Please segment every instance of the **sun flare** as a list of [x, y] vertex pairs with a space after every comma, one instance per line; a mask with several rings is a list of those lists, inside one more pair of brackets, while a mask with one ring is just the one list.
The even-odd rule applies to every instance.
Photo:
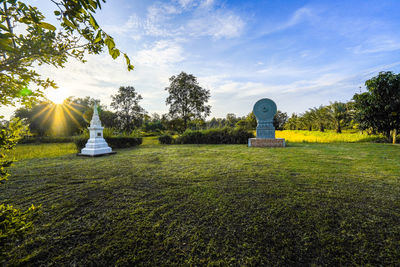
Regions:
[[55, 90], [48, 92], [47, 97], [52, 103], [57, 104], [63, 104], [65, 100], [68, 96], [66, 94], [65, 90], [58, 89], [56, 90]]

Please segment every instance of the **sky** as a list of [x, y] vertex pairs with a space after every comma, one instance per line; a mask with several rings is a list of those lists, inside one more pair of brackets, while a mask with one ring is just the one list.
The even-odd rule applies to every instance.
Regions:
[[[108, 0], [95, 17], [100, 26], [113, 37], [118, 48], [128, 53], [135, 68], [132, 72], [128, 72], [122, 58], [115, 61], [107, 54], [87, 56], [87, 63], [83, 64], [73, 59], [62, 69], [46, 66], [38, 68], [40, 73], [55, 80], [60, 89], [46, 91], [50, 99], [92, 96], [108, 106], [111, 102], [111, 95], [116, 94], [120, 86], [134, 86], [144, 99], [139, 103], [149, 114], [156, 113], [162, 114], [168, 111], [165, 101], [168, 95], [164, 89], [169, 85], [169, 77], [184, 71], [197, 77], [200, 85], [210, 91], [211, 117], [225, 117], [228, 112], [243, 116], [251, 112], [254, 104], [260, 98], [270, 98], [276, 102], [278, 109], [288, 113], [302, 113], [310, 108], [328, 104], [334, 101], [349, 101], [356, 92], [365, 91], [364, 82], [384, 70], [400, 73], [400, 0], [370, 1], [366, 0], [352, 1], [280, 1], [174, 0], [157, 1], [145, 0]], [[48, 21], [56, 24], [52, 12], [56, 8], [50, 0], [32, 0], [30, 5], [36, 5], [46, 16]], [[1, 108], [0, 114], [9, 115], [13, 110]]]

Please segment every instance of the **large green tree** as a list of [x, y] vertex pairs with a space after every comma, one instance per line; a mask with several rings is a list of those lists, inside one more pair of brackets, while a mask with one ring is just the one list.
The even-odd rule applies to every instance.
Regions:
[[143, 120], [143, 115], [145, 114], [145, 110], [139, 105], [139, 101], [142, 100], [142, 96], [136, 92], [134, 86], [121, 86], [118, 91], [117, 95], [112, 95], [112, 101], [111, 105], [116, 111], [118, 118], [119, 124], [120, 129], [129, 132], [133, 130], [136, 127], [140, 126]]
[[192, 119], [203, 119], [209, 115], [210, 113], [211, 106], [207, 105], [210, 95], [210, 91], [201, 87], [198, 83], [197, 79], [194, 75], [181, 72], [179, 75], [170, 77], [170, 86], [164, 89], [170, 93], [166, 100], [166, 104], [169, 105], [169, 114], [173, 117], [180, 117], [183, 121], [184, 130], [186, 129], [189, 121]]
[[381, 72], [376, 76], [370, 79], [365, 82], [367, 92], [356, 94], [353, 96], [355, 111], [355, 118], [361, 129], [366, 129], [370, 128], [385, 135], [389, 138], [392, 132], [394, 144], [396, 141], [396, 137], [397, 133], [400, 128], [400, 74], [395, 74], [389, 71], [390, 72]]

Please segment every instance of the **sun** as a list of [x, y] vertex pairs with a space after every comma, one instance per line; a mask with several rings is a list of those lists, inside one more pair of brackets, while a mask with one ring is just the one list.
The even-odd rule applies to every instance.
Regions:
[[65, 99], [69, 96], [66, 95], [66, 90], [58, 89], [54, 90], [53, 90], [47, 93], [47, 95], [46, 95], [49, 100], [55, 104], [63, 104]]

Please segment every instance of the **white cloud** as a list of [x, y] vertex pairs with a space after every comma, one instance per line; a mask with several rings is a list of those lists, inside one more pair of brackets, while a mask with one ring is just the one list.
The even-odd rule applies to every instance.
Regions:
[[[242, 34], [245, 24], [244, 20], [238, 15], [231, 11], [223, 9], [214, 9], [214, 0], [199, 1], [187, 0], [180, 0], [175, 2], [165, 3], [158, 2], [148, 7], [145, 17], [140, 17], [136, 14], [132, 14], [126, 22], [121, 26], [109, 25], [104, 28], [111, 33], [122, 35], [128, 35], [132, 38], [138, 40], [144, 36], [150, 36], [166, 38], [172, 38], [189, 36], [210, 36], [216, 39], [225, 38], [231, 38], [238, 37]], [[186, 18], [178, 23], [174, 20], [183, 13], [187, 14]]]
[[134, 57], [137, 62], [141, 64], [151, 65], [155, 66], [159, 65], [172, 64], [182, 61], [185, 59], [183, 55], [183, 50], [181, 46], [173, 41], [162, 40], [158, 42], [151, 48], [139, 51], [135, 57]]
[[314, 17], [315, 15], [313, 11], [309, 8], [304, 7], [295, 11], [290, 18], [286, 21], [280, 24], [276, 25], [272, 25], [268, 28], [262, 31], [261, 31], [260, 35], [265, 35], [281, 31], [289, 28], [298, 24]]
[[368, 40], [362, 44], [359, 45], [353, 48], [352, 49], [355, 54], [366, 54], [371, 53], [388, 52], [398, 50], [400, 50], [400, 41], [391, 38], [389, 37], [381, 36], [370, 40]]
[[211, 36], [216, 39], [225, 38], [230, 38], [239, 37], [242, 33], [244, 29], [245, 25], [244, 21], [237, 15], [232, 12], [219, 10], [220, 11], [209, 12], [194, 19], [188, 22], [188, 28], [191, 36]]

